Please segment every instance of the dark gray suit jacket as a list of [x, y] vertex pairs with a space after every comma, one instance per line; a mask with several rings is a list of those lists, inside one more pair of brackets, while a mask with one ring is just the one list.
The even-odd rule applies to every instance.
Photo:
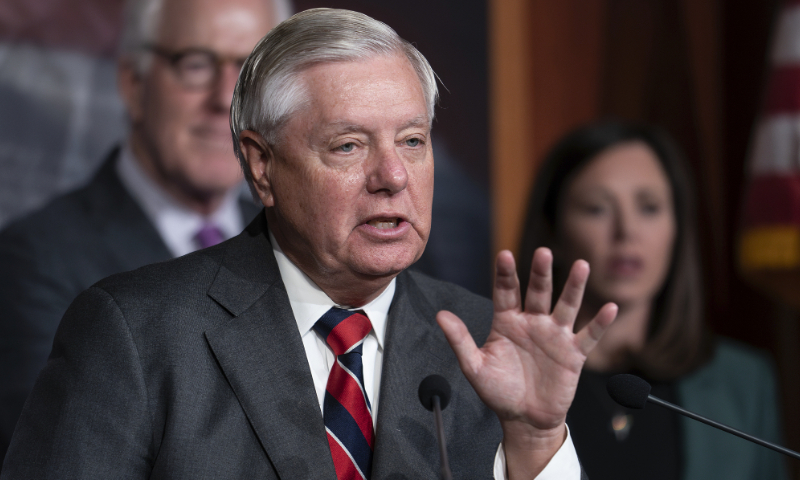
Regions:
[[[0, 234], [0, 460], [4, 454], [23, 404], [48, 356], [58, 324], [67, 308], [77, 295], [99, 280], [113, 274], [171, 258], [171, 254], [137, 203], [127, 192], [117, 177], [115, 166], [119, 151], [113, 151], [87, 186], [56, 198], [40, 210], [7, 226]], [[241, 206], [244, 222], [249, 223], [259, 210], [252, 202], [242, 201]]]
[[[321, 413], [298, 329], [266, 233], [266, 222], [261, 214], [241, 235], [210, 249], [108, 278], [81, 294], [70, 307], [58, 330], [53, 351], [23, 411], [3, 468], [2, 479], [71, 478], [312, 479], [335, 478]], [[458, 287], [406, 271], [397, 277], [397, 290], [388, 316], [373, 472], [373, 479], [437, 478], [438, 458], [432, 415], [421, 406], [416, 393], [420, 381], [432, 372], [446, 376], [453, 386], [453, 398], [443, 415], [454, 478], [491, 478], [494, 455], [502, 436], [496, 416], [483, 405], [464, 377], [434, 317], [439, 309], [449, 309], [461, 316], [480, 345], [488, 334], [492, 316], [491, 302]]]

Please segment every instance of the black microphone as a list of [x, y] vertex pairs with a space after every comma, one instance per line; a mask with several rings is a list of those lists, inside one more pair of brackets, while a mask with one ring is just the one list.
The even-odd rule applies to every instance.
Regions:
[[418, 391], [419, 398], [423, 406], [430, 411], [434, 411], [434, 416], [441, 463], [440, 471], [442, 480], [452, 480], [452, 475], [449, 466], [443, 428], [442, 411], [449, 403], [451, 392], [451, 388], [449, 383], [444, 377], [435, 374], [427, 377], [420, 383]]
[[650, 395], [651, 387], [646, 381], [634, 375], [626, 374], [612, 376], [607, 383], [607, 390], [612, 399], [624, 407], [632, 409], [643, 409], [648, 401], [674, 411], [688, 417], [737, 436], [800, 460], [800, 453], [758, 438], [723, 424], [714, 421], [694, 413], [654, 396]]

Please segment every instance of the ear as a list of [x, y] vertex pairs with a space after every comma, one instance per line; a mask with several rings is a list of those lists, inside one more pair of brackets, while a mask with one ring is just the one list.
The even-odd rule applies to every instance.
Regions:
[[143, 106], [144, 98], [144, 81], [141, 74], [137, 70], [132, 58], [128, 57], [123, 57], [118, 61], [117, 68], [117, 84], [119, 93], [126, 108], [131, 121], [134, 125], [138, 123], [142, 120], [144, 108]]
[[274, 152], [272, 148], [260, 134], [251, 130], [243, 130], [239, 137], [239, 144], [240, 150], [248, 166], [253, 182], [256, 191], [262, 203], [266, 207], [270, 207], [274, 206], [274, 199], [271, 187], [271, 170], [274, 163]]

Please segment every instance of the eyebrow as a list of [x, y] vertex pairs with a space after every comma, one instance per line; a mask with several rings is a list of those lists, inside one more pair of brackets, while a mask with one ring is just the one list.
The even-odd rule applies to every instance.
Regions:
[[[345, 133], [355, 133], [363, 131], [364, 127], [363, 125], [355, 124], [348, 122], [332, 122], [326, 127], [334, 129], [338, 132]], [[414, 127], [420, 127], [430, 129], [430, 123], [427, 115], [421, 115], [414, 117], [401, 126], [400, 130], [403, 130]]]
[[403, 126], [403, 129], [414, 127], [422, 127], [429, 128], [430, 124], [427, 113], [423, 115], [420, 115], [413, 118]]
[[359, 125], [346, 122], [334, 122], [327, 125], [326, 127], [336, 131], [338, 135], [338, 133], [353, 133], [362, 131], [363, 127]]

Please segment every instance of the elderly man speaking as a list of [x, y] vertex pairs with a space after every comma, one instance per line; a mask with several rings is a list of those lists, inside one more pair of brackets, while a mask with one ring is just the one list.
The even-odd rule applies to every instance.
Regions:
[[429, 234], [433, 185], [431, 124], [436, 96], [435, 75], [422, 55], [384, 24], [356, 12], [320, 9], [300, 13], [275, 28], [257, 45], [240, 74], [232, 108], [232, 128], [245, 175], [266, 209], [242, 234], [211, 249], [102, 280], [75, 300], [61, 323], [50, 359], [27, 403], [4, 464], [2, 478], [239, 478], [330, 479], [436, 478], [439, 462], [432, 422], [415, 397], [420, 381], [433, 372], [447, 377], [454, 390], [444, 421], [454, 478], [578, 478], [582, 475], [564, 422], [585, 357], [615, 316], [616, 306], [606, 304], [588, 326], [575, 335], [572, 328], [589, 271], [586, 262], [575, 263], [561, 298], [551, 312], [551, 254], [541, 249], [534, 257], [526, 303], [523, 308], [512, 256], [504, 251], [497, 258], [494, 304], [457, 287], [405, 270], [421, 255]]

